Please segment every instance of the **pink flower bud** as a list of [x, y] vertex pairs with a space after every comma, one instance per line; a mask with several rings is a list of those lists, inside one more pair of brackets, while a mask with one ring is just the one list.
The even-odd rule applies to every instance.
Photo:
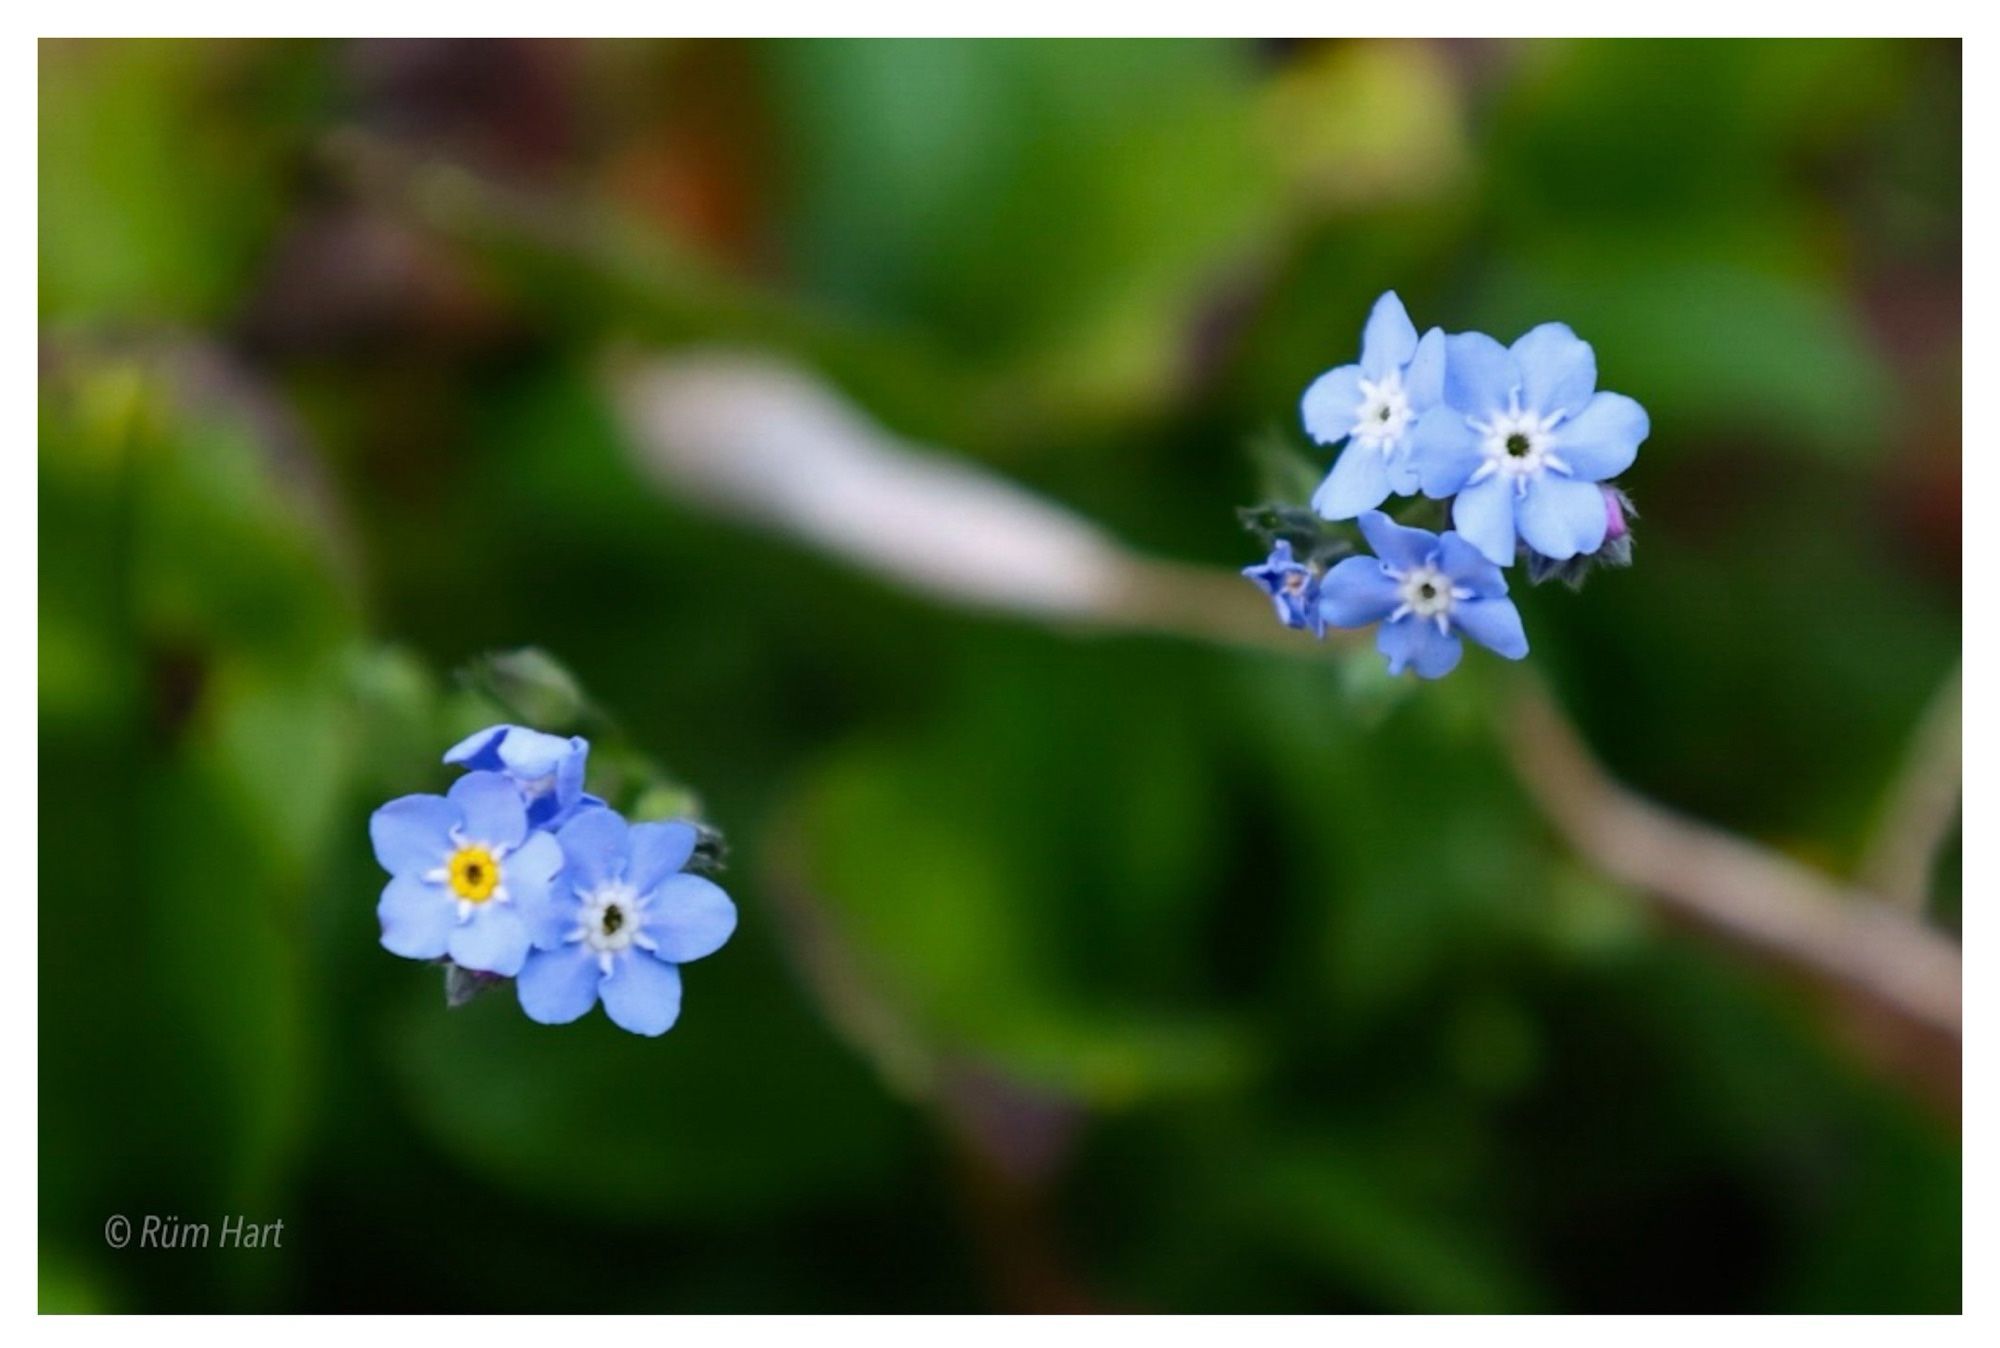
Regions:
[[1606, 541], [1614, 541], [1624, 538], [1628, 532], [1626, 509], [1628, 504], [1621, 491], [1609, 486], [1602, 486], [1607, 522]]

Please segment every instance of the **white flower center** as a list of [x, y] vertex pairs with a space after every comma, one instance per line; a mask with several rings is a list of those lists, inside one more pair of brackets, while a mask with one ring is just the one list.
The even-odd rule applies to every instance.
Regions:
[[1386, 454], [1400, 444], [1413, 415], [1408, 397], [1402, 386], [1400, 372], [1392, 370], [1379, 382], [1360, 380], [1362, 398], [1356, 410], [1356, 420], [1349, 434], [1351, 439]]
[[1529, 482], [1548, 468], [1567, 473], [1570, 467], [1555, 453], [1553, 432], [1564, 416], [1560, 410], [1544, 416], [1520, 409], [1517, 395], [1506, 410], [1498, 413], [1488, 421], [1468, 420], [1468, 424], [1482, 436], [1481, 450], [1485, 460], [1469, 479], [1472, 484], [1497, 475], [1511, 479], [1517, 495], [1525, 492]]
[[1471, 598], [1473, 592], [1467, 587], [1456, 585], [1431, 561], [1404, 571], [1384, 563], [1384, 571], [1396, 581], [1400, 603], [1388, 619], [1392, 622], [1410, 615], [1434, 621], [1440, 634], [1448, 634], [1450, 615], [1456, 602]]
[[656, 942], [641, 929], [648, 900], [637, 895], [631, 886], [621, 881], [608, 881], [589, 891], [577, 891], [582, 903], [578, 925], [565, 938], [570, 942], [582, 942], [595, 952], [603, 972], [610, 972], [615, 954], [633, 945], [649, 951], [656, 949]]

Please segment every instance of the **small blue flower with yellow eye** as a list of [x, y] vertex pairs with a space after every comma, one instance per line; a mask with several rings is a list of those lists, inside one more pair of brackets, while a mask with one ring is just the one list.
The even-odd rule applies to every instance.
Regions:
[[562, 852], [553, 835], [529, 829], [527, 806], [516, 783], [504, 774], [478, 770], [461, 777], [445, 795], [409, 795], [384, 804], [370, 818], [370, 835], [377, 861], [392, 875], [377, 906], [383, 947], [400, 956], [426, 960], [448, 959], [465, 969], [504, 976], [518, 974], [529, 952], [531, 928], [541, 920], [549, 902], [550, 883], [562, 866]]
[[533, 930], [534, 949], [519, 974], [516, 993], [529, 1018], [547, 1024], [567, 1023], [583, 1016], [601, 1000], [609, 1019], [630, 1032], [651, 1036], [665, 1033], [678, 1018], [682, 989], [678, 966], [716, 952], [729, 938], [738, 922], [734, 903], [713, 881], [684, 871], [700, 840], [696, 828], [682, 821], [629, 824], [617, 813], [607, 808], [582, 811], [557, 833], [566, 870]]
[[581, 809], [603, 803], [582, 791], [589, 745], [581, 736], [563, 737], [503, 723], [473, 733], [447, 751], [442, 761], [470, 769], [502, 773], [516, 781], [527, 805], [529, 825], [536, 828], [555, 829]]

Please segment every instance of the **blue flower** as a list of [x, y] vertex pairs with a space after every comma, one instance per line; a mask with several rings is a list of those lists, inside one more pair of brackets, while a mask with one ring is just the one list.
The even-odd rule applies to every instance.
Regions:
[[1604, 542], [1608, 520], [1603, 497], [1596, 485], [1628, 469], [1650, 428], [1646, 411], [1630, 397], [1596, 391], [1596, 363], [1592, 348], [1562, 323], [1536, 326], [1507, 349], [1481, 332], [1448, 337], [1444, 403], [1424, 413], [1412, 434], [1412, 455], [1423, 492], [1435, 499], [1456, 496], [1451, 513], [1456, 528], [1490, 560], [1505, 567], [1514, 561], [1517, 535], [1532, 550], [1556, 561], [1595, 551]]
[[1442, 397], [1446, 368], [1445, 334], [1435, 327], [1420, 339], [1400, 299], [1392, 290], [1379, 297], [1364, 328], [1360, 364], [1337, 367], [1320, 376], [1307, 390], [1300, 405], [1306, 431], [1318, 444], [1348, 443], [1312, 500], [1312, 508], [1327, 519], [1347, 519], [1380, 505], [1390, 494], [1413, 495], [1420, 485], [1408, 451], [1414, 424]]
[[1242, 569], [1242, 574], [1256, 583], [1271, 597], [1278, 618], [1286, 627], [1312, 631], [1316, 637], [1323, 637], [1325, 625], [1319, 611], [1320, 580], [1318, 571], [1294, 560], [1290, 543], [1281, 539], [1276, 542], [1267, 560], [1259, 565]]
[[534, 932], [534, 948], [519, 976], [516, 992], [529, 1018], [550, 1025], [581, 1018], [600, 998], [610, 1019], [624, 1029], [649, 1036], [662, 1034], [676, 1022], [682, 997], [678, 965], [713, 953], [731, 937], [738, 916], [728, 895], [707, 879], [681, 871], [698, 842], [695, 827], [679, 821], [629, 824], [613, 810], [597, 809], [580, 813], [556, 834], [567, 866], [563, 880]]
[[1521, 620], [1500, 570], [1455, 531], [1437, 535], [1422, 529], [1399, 526], [1382, 513], [1371, 511], [1360, 516], [1358, 524], [1377, 557], [1348, 557], [1330, 571], [1321, 584], [1321, 607], [1326, 623], [1348, 629], [1381, 622], [1377, 643], [1394, 675], [1411, 666], [1424, 678], [1440, 678], [1456, 667], [1462, 655], [1461, 634], [1509, 659], [1521, 659], [1529, 651]]
[[530, 947], [531, 925], [542, 916], [563, 855], [553, 835], [530, 831], [522, 792], [508, 776], [476, 770], [460, 778], [445, 796], [409, 795], [386, 803], [370, 819], [370, 834], [377, 860], [391, 875], [377, 909], [384, 947], [401, 956], [429, 960], [447, 957], [466, 969], [506, 976], [519, 973]]
[[582, 737], [565, 738], [522, 727], [502, 724], [476, 732], [448, 750], [442, 760], [448, 764], [462, 764], [470, 769], [504, 773], [518, 784], [527, 803], [529, 824], [537, 828], [555, 829], [582, 808], [603, 803], [582, 791], [589, 745]]

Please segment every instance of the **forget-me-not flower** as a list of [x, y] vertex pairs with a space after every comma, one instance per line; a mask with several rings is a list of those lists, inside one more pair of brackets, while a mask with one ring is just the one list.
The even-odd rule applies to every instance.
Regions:
[[1412, 456], [1423, 492], [1434, 498], [1456, 497], [1451, 511], [1455, 528], [1493, 562], [1505, 566], [1514, 561], [1517, 537], [1538, 554], [1558, 561], [1598, 549], [1608, 530], [1605, 500], [1597, 485], [1629, 468], [1650, 428], [1646, 411], [1629, 396], [1596, 391], [1595, 352], [1563, 323], [1546, 323], [1531, 330], [1507, 349], [1483, 333], [1456, 334], [1447, 339], [1443, 403], [1424, 413], [1412, 434]]
[[610, 1020], [627, 1030], [644, 1035], [661, 1035], [676, 1022], [681, 1000], [680, 964], [711, 954], [728, 940], [738, 921], [734, 904], [714, 882], [682, 871], [699, 841], [695, 827], [682, 821], [629, 824], [609, 808], [582, 811], [557, 833], [566, 870], [534, 933], [535, 948], [519, 975], [516, 992], [528, 1017], [545, 1024], [563, 1024], [581, 1018], [600, 999]]
[[1348, 629], [1381, 622], [1377, 643], [1394, 675], [1412, 666], [1422, 678], [1440, 678], [1456, 667], [1462, 655], [1461, 634], [1509, 659], [1521, 659], [1529, 649], [1518, 612], [1499, 569], [1456, 532], [1438, 534], [1396, 524], [1380, 511], [1361, 514], [1358, 524], [1377, 556], [1345, 558], [1323, 578], [1320, 604], [1326, 623]]
[[470, 769], [504, 773], [518, 783], [527, 805], [530, 826], [554, 830], [584, 807], [603, 803], [582, 791], [589, 745], [582, 737], [563, 737], [504, 723], [478, 731], [447, 750], [442, 760], [448, 764], [461, 764]]
[[370, 819], [370, 834], [377, 860], [392, 876], [378, 903], [382, 945], [395, 954], [418, 959], [448, 958], [465, 969], [505, 976], [518, 974], [530, 949], [531, 925], [547, 908], [551, 880], [563, 864], [561, 850], [552, 834], [529, 830], [527, 807], [517, 783], [501, 773], [473, 770], [457, 780], [445, 795], [407, 795], [381, 806]]
[[1421, 485], [1409, 454], [1411, 434], [1420, 418], [1441, 400], [1446, 372], [1445, 334], [1436, 327], [1420, 338], [1399, 297], [1392, 290], [1379, 297], [1364, 328], [1359, 364], [1337, 367], [1321, 375], [1304, 393], [1301, 408], [1305, 430], [1318, 444], [1347, 444], [1312, 499], [1312, 508], [1326, 519], [1343, 520], [1379, 506], [1390, 494], [1413, 495]]
[[1316, 637], [1324, 637], [1325, 623], [1319, 611], [1320, 580], [1318, 570], [1294, 560], [1290, 543], [1280, 538], [1264, 563], [1243, 569], [1242, 574], [1263, 588], [1271, 598], [1278, 618], [1288, 628], [1312, 631]]

